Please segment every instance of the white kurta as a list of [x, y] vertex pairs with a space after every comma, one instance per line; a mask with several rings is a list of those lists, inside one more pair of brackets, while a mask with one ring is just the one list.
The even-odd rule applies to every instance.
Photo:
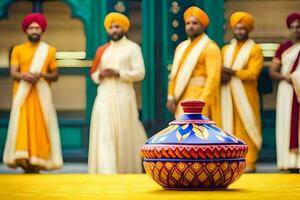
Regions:
[[[276, 142], [277, 160], [277, 164], [278, 168], [284, 170], [291, 169], [300, 168], [300, 153], [296, 152], [290, 151], [289, 146], [290, 142], [291, 120], [292, 105], [293, 91], [293, 86], [285, 81], [280, 81], [278, 87], [277, 97], [276, 118]], [[296, 44], [285, 51], [282, 56], [282, 61], [281, 74], [285, 75], [289, 74], [294, 62], [296, 57], [300, 50], [300, 43]], [[300, 62], [297, 68], [295, 72], [298, 72], [300, 69]]]
[[[140, 81], [144, 78], [145, 72], [141, 49], [137, 44], [124, 37], [116, 42], [112, 41], [103, 54], [97, 70], [92, 74], [92, 78], [95, 83], [99, 85], [97, 91], [97, 96], [94, 103], [92, 114], [90, 132], [90, 141], [88, 167], [90, 173], [112, 174], [119, 173], [138, 173], [142, 172], [141, 159], [139, 151], [141, 147], [146, 140], [146, 135], [143, 127], [138, 118], [138, 112], [133, 82]], [[111, 68], [118, 70], [120, 74], [120, 78], [106, 78], [99, 82], [99, 77], [100, 69]]]

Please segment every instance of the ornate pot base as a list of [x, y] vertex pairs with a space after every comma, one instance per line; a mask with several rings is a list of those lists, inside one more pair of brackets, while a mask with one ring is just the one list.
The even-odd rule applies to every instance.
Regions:
[[151, 178], [165, 189], [190, 190], [194, 190], [225, 189], [242, 175], [246, 166], [245, 158], [248, 151], [248, 147], [243, 141], [236, 137], [217, 127], [214, 122], [202, 115], [202, 110], [205, 104], [204, 102], [197, 100], [187, 100], [180, 103], [184, 111], [184, 115], [174, 121], [170, 122], [169, 126], [160, 131], [149, 139], [143, 146], [141, 150], [141, 155], [144, 160], [143, 164], [146, 172]]
[[216, 162], [212, 161], [208, 162], [176, 162], [168, 161], [164, 162], [160, 161], [144, 161], [143, 163], [146, 173], [156, 181], [160, 185], [166, 189], [197, 189], [201, 188], [205, 189], [210, 188], [226, 188], [232, 183], [236, 180], [242, 175], [246, 165], [245, 161], [226, 161]]

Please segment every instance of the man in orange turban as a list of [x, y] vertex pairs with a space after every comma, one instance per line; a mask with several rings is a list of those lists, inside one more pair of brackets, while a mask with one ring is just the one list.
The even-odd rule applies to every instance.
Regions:
[[220, 73], [221, 71], [221, 53], [219, 48], [204, 32], [209, 23], [209, 19], [206, 13], [198, 7], [192, 6], [184, 12], [185, 29], [188, 39], [179, 44], [176, 49], [171, 71], [168, 87], [168, 94], [167, 107], [170, 112], [174, 113], [176, 118], [180, 118], [183, 113], [183, 111], [179, 105], [181, 101], [188, 99], [197, 99], [205, 101], [206, 105], [203, 112], [207, 116], [218, 124], [220, 121], [220, 110], [218, 105]]
[[255, 172], [258, 153], [262, 143], [261, 130], [259, 95], [257, 88], [257, 81], [263, 66], [263, 56], [261, 48], [253, 40], [249, 38], [249, 32], [253, 30], [254, 24], [254, 20], [251, 14], [244, 12], [234, 12], [230, 18], [230, 25], [233, 30], [234, 38], [229, 45], [225, 45], [222, 50], [223, 58], [223, 65], [221, 79], [221, 108], [222, 126], [224, 130], [232, 133], [243, 140], [248, 145], [249, 149], [246, 159], [247, 165], [246, 171], [251, 172]]
[[253, 16], [249, 13], [245, 12], [236, 12], [232, 14], [230, 18], [230, 25], [232, 29], [234, 29], [236, 25], [240, 23], [241, 24], [246, 28], [248, 32], [252, 31], [254, 27], [254, 20]]
[[27, 173], [36, 173], [40, 170], [48, 170], [61, 168], [63, 164], [60, 144], [58, 123], [55, 110], [51, 96], [51, 89], [49, 83], [58, 80], [58, 72], [56, 58], [56, 49], [41, 40], [41, 36], [45, 32], [47, 25], [46, 18], [41, 14], [37, 13], [33, 13], [25, 16], [21, 27], [28, 37], [28, 41], [14, 47], [12, 52], [11, 59], [10, 73], [14, 80], [13, 89], [13, 100], [6, 143], [3, 158], [5, 164], [12, 168], [21, 167]]
[[191, 16], [196, 17], [199, 21], [204, 29], [208, 26], [209, 22], [209, 18], [207, 14], [202, 10], [199, 8], [195, 6], [193, 6], [189, 8], [184, 12], [184, 21], [187, 22]]
[[134, 42], [126, 38], [125, 34], [128, 30], [130, 25], [129, 19], [123, 14], [113, 12], [107, 15], [105, 19], [104, 24], [106, 30], [111, 39], [108, 43], [98, 48], [91, 71], [91, 77], [94, 83], [98, 85], [98, 91], [94, 104], [92, 114], [90, 130], [90, 140], [88, 165], [89, 173], [111, 174], [122, 173], [142, 173], [141, 160], [139, 156], [139, 150], [146, 139], [145, 131], [138, 117], [138, 112], [133, 84], [135, 82], [142, 81], [145, 74], [144, 63], [140, 47]]

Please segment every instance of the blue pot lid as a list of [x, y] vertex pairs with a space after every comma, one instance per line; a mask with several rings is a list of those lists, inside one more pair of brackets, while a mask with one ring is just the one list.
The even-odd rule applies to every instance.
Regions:
[[244, 145], [245, 143], [236, 137], [228, 133], [217, 127], [213, 121], [211, 121], [205, 116], [201, 113], [205, 104], [203, 101], [195, 100], [182, 101], [181, 105], [184, 111], [184, 115], [178, 119], [174, 121], [170, 122], [168, 127], [162, 130], [150, 138], [146, 143], [147, 144], [199, 144], [203, 145], [214, 144], [239, 144]]

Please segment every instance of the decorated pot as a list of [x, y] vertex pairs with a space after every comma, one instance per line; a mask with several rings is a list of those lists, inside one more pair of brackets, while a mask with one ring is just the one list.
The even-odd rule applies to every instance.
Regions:
[[241, 140], [217, 127], [214, 122], [210, 120], [202, 114], [203, 107], [206, 106], [204, 102], [196, 100], [181, 101], [181, 105], [184, 111], [184, 115], [180, 118], [174, 121], [170, 122], [168, 127], [162, 130], [150, 138], [144, 145], [141, 150], [143, 161], [143, 165], [146, 172], [153, 180], [166, 189], [182, 189], [205, 188], [226, 188], [235, 181], [242, 175], [246, 165], [245, 159], [248, 149], [247, 145]]

